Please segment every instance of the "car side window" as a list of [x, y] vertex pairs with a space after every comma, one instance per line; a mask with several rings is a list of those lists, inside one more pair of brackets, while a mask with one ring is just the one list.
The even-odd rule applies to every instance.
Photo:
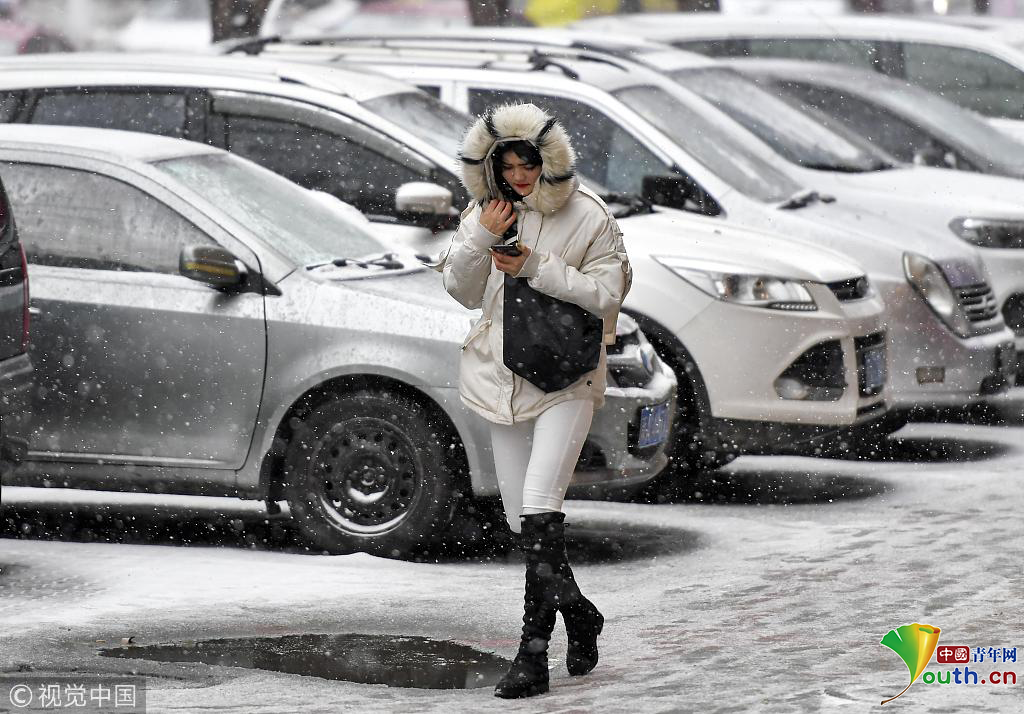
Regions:
[[715, 57], [770, 57], [822, 61], [873, 69], [878, 60], [874, 43], [864, 40], [771, 38], [745, 38], [741, 39], [728, 39], [672, 42], [678, 48]]
[[65, 89], [43, 93], [36, 102], [31, 114], [30, 123], [83, 126], [138, 131], [177, 138], [185, 137], [186, 111], [186, 99], [183, 92], [159, 90], [145, 91], [119, 91], [99, 89], [80, 88], [76, 89]]
[[1002, 60], [974, 50], [921, 43], [903, 43], [903, 60], [906, 79], [966, 108], [976, 111], [986, 116], [1020, 120], [1024, 119], [1024, 73]]
[[180, 249], [186, 245], [215, 241], [179, 214], [152, 196], [135, 187], [113, 178], [81, 170], [37, 164], [11, 162], [3, 164], [1, 169], [13, 212], [17, 215], [19, 232], [29, 263], [48, 266], [120, 271], [135, 271], [177, 274]]
[[590, 106], [576, 100], [526, 92], [470, 88], [469, 93], [470, 112], [477, 115], [485, 113], [489, 107], [517, 101], [534, 103], [558, 119], [569, 135], [577, 154], [577, 171], [583, 178], [596, 181], [611, 192], [642, 194], [643, 176], [654, 175], [675, 176], [674, 172], [632, 136], [606, 115]]
[[921, 162], [931, 165], [946, 165], [945, 155], [951, 150], [931, 134], [883, 107], [852, 94], [829, 88], [809, 85], [798, 82], [784, 82], [779, 85], [792, 97], [791, 101], [801, 107], [809, 105], [824, 112], [830, 120], [838, 122], [877, 145], [899, 160], [908, 163]]
[[0, 122], [6, 123], [13, 121], [16, 112], [20, 103], [20, 92], [0, 92]]
[[306, 188], [324, 191], [334, 195], [370, 216], [392, 216], [395, 212], [395, 194], [400, 185], [416, 181], [431, 181], [430, 177], [342, 136], [296, 123], [237, 115], [224, 115], [226, 144], [229, 150], [281, 175]]

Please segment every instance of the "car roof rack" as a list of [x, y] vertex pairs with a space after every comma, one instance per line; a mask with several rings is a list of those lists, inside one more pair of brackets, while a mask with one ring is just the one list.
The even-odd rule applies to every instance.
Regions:
[[316, 43], [300, 44], [284, 41], [275, 48], [274, 56], [287, 58], [291, 55], [318, 55], [323, 61], [332, 62], [380, 61], [385, 62], [413, 62], [427, 59], [446, 60], [442, 63], [484, 69], [525, 69], [531, 71], [541, 71], [551, 68], [557, 69], [570, 79], [579, 80], [581, 74], [570, 66], [569, 62], [586, 62], [606, 65], [627, 72], [627, 66], [620, 58], [598, 51], [558, 46], [551, 47], [539, 46], [533, 43], [522, 43], [523, 47], [488, 47], [484, 46], [454, 47], [397, 46], [387, 40], [344, 42], [342, 46]]

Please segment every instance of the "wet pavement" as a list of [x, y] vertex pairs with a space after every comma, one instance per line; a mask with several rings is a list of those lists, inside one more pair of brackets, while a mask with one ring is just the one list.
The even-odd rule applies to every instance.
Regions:
[[[587, 678], [566, 675], [564, 632], [560, 623], [551, 646], [552, 692], [528, 703], [495, 701], [487, 687], [450, 689], [370, 683], [360, 664], [398, 678], [404, 665], [437, 671], [438, 681], [480, 683], [497, 672], [475, 677], [476, 657], [497, 667], [514, 655], [522, 609], [522, 567], [514, 553], [499, 549], [483, 556], [438, 558], [439, 562], [404, 563], [359, 555], [323, 557], [306, 552], [286, 519], [220, 499], [214, 506], [196, 499], [129, 500], [94, 495], [84, 501], [4, 488], [0, 527], [0, 670], [140, 673], [148, 678], [150, 712], [337, 712], [409, 712], [864, 711], [907, 686], [907, 666], [877, 642], [888, 630], [913, 621], [937, 626], [951, 645], [1020, 647], [1019, 686], [931, 686], [918, 682], [893, 704], [925, 712], [1024, 711], [1024, 633], [1018, 617], [1024, 589], [1021, 474], [1024, 470], [1024, 427], [1011, 426], [913, 425], [898, 434], [874, 461], [746, 457], [701, 484], [704, 499], [652, 505], [578, 501], [567, 503], [571, 553], [580, 584], [607, 616], [600, 665]], [[133, 657], [100, 657], [107, 650]]]

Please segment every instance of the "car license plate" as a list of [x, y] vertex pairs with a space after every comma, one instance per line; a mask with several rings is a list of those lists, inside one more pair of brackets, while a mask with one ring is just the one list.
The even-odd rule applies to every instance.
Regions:
[[640, 416], [640, 427], [638, 437], [637, 446], [641, 448], [657, 445], [667, 439], [669, 428], [669, 407], [667, 403], [658, 405], [646, 406], [641, 409]]
[[874, 391], [885, 385], [886, 377], [885, 348], [880, 346], [880, 347], [865, 349], [862, 355], [864, 375], [864, 387], [866, 391]]

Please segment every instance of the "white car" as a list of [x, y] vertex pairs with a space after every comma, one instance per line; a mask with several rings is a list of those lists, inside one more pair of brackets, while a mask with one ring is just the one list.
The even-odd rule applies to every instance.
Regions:
[[581, 153], [579, 169], [614, 191], [645, 195], [657, 204], [686, 209], [693, 219], [778, 233], [843, 252], [865, 268], [887, 303], [890, 344], [891, 402], [905, 413], [918, 407], [963, 406], [1005, 388], [1015, 366], [1013, 337], [996, 310], [991, 287], [978, 251], [944, 227], [940, 232], [899, 225], [870, 211], [841, 201], [826, 203], [794, 178], [775, 152], [714, 107], [657, 72], [624, 59], [565, 48], [549, 52], [540, 43], [488, 52], [485, 47], [437, 49], [396, 45], [385, 40], [376, 50], [364, 38], [348, 52], [338, 39], [324, 41], [318, 55], [313, 40], [301, 47], [267, 46], [267, 51], [291, 53], [308, 61], [360, 62], [413, 82], [457, 107], [478, 114], [503, 101], [532, 101], [560, 117], [579, 147], [600, 146], [602, 150]]
[[687, 14], [642, 14], [591, 19], [575, 24], [581, 29], [654, 40], [713, 57], [753, 56], [828, 61], [871, 69], [912, 82], [989, 118], [997, 127], [1024, 138], [1024, 48], [1001, 42], [998, 37], [981, 30], [926, 21], [873, 16], [817, 17], [812, 15], [749, 18], [712, 16], [709, 12], [698, 16]]

